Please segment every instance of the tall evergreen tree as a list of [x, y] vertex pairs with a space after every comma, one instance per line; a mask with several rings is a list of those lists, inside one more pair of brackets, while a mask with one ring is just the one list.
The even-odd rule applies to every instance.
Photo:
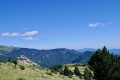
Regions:
[[110, 52], [106, 50], [108, 49], [104, 46], [103, 50], [102, 51], [99, 49], [94, 53], [93, 54], [88, 62], [89, 66], [89, 67], [94, 73], [95, 78], [98, 80], [120, 80], [120, 57], [116, 56], [113, 56], [115, 55], [108, 53]]
[[67, 66], [65, 66], [64, 73], [65, 76], [72, 76], [73, 74], [74, 73], [70, 70], [69, 70]]
[[81, 74], [77, 66], [76, 68], [75, 66], [74, 73], [76, 76], [80, 76]]
[[69, 76], [70, 75], [69, 70], [67, 66], [65, 66], [64, 73], [65, 76]]

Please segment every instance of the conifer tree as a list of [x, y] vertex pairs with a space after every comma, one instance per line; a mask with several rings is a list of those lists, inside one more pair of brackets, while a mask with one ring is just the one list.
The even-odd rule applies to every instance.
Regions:
[[70, 70], [69, 70], [67, 66], [65, 66], [64, 73], [65, 76], [72, 76], [73, 74], [74, 73]]
[[64, 73], [65, 76], [69, 76], [70, 74], [69, 70], [67, 66], [65, 66]]
[[92, 75], [91, 71], [86, 68], [84, 72], [84, 79], [87, 80], [92, 80]]
[[76, 76], [80, 76], [81, 74], [77, 66], [76, 68], [75, 66], [74, 73]]
[[120, 57], [118, 56], [113, 56], [115, 55], [108, 53], [110, 52], [106, 50], [108, 49], [104, 46], [103, 50], [98, 49], [94, 54], [93, 52], [93, 54], [88, 62], [89, 67], [94, 73], [95, 79], [100, 80], [120, 80]]

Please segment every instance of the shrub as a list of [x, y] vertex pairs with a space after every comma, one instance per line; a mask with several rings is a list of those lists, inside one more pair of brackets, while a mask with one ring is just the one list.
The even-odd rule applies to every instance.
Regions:
[[22, 64], [20, 67], [21, 70], [25, 70], [25, 68]]
[[11, 58], [8, 58], [8, 62], [11, 62]]
[[53, 74], [51, 72], [47, 72], [49, 73], [45, 73], [52, 76]]
[[17, 63], [18, 65], [17, 60], [16, 60], [11, 61], [15, 64], [15, 69], [16, 67]]
[[68, 77], [71, 78], [72, 78], [72, 77], [71, 73]]
[[81, 76], [80, 74], [79, 79], [82, 79], [82, 75]]
[[21, 78], [16, 79], [19, 80], [24, 80], [26, 79], [19, 77]]
[[64, 71], [62, 69], [59, 71], [60, 75], [64, 75]]

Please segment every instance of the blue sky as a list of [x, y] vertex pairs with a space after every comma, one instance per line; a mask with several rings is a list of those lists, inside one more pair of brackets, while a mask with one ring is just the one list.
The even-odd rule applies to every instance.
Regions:
[[42, 49], [64, 48], [74, 49], [89, 48], [100, 48], [104, 46], [104, 45], [108, 47], [109, 48], [120, 48], [120, 4], [120, 0], [0, 0], [0, 45], [14, 46], [21, 47], [33, 48]]

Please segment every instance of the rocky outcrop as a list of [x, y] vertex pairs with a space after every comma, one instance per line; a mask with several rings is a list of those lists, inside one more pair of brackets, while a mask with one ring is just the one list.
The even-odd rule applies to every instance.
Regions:
[[37, 65], [37, 63], [32, 62], [32, 61], [23, 55], [19, 56], [21, 57], [16, 57], [16, 59], [20, 64], [25, 65]]

